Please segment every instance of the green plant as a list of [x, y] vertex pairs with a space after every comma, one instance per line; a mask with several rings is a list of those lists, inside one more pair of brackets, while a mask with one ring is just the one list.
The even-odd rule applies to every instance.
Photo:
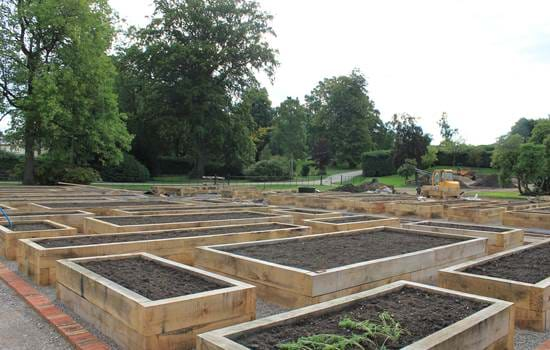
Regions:
[[417, 165], [416, 160], [412, 159], [406, 159], [404, 163], [399, 167], [397, 171], [398, 175], [404, 177], [406, 181], [410, 177], [415, 175], [416, 173], [416, 167]]
[[133, 156], [128, 154], [125, 154], [122, 162], [115, 166], [111, 166], [104, 168], [101, 172], [101, 176], [104, 181], [121, 182], [144, 182], [150, 180], [150, 174], [148, 169]]
[[254, 177], [252, 181], [271, 181], [286, 180], [290, 179], [290, 171], [288, 163], [286, 162], [284, 158], [272, 158], [274, 159], [260, 161], [254, 164], [245, 170], [244, 175]]
[[393, 163], [393, 154], [391, 150], [379, 150], [377, 151], [366, 152], [362, 156], [362, 165], [363, 175], [369, 177], [377, 176], [375, 177], [391, 175], [395, 173], [395, 169]]
[[300, 172], [301, 176], [305, 177], [309, 176], [310, 172], [310, 167], [308, 163], [302, 165], [301, 170]]
[[101, 180], [99, 173], [95, 169], [86, 167], [73, 167], [71, 168], [66, 168], [64, 174], [62, 175], [61, 182], [65, 182], [79, 184], [89, 184]]
[[[362, 350], [369, 349], [385, 350], [387, 342], [397, 342], [401, 336], [407, 332], [387, 311], [378, 314], [378, 321], [367, 320], [361, 321], [356, 321], [346, 317], [339, 322], [338, 326], [343, 329], [354, 332], [348, 335], [326, 334], [321, 334], [304, 337], [300, 337], [298, 340], [276, 345], [280, 350], [347, 350], [358, 349]], [[354, 333], [358, 331], [362, 333]]]

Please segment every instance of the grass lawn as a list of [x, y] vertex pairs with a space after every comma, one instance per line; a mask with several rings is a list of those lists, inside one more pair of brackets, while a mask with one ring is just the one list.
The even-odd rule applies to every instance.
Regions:
[[497, 169], [489, 168], [466, 167], [456, 166], [435, 166], [428, 169], [426, 170], [428, 171], [432, 171], [436, 169], [451, 169], [455, 170], [460, 169], [468, 169], [472, 171], [476, 174], [483, 175], [490, 175], [497, 174], [498, 170]]
[[482, 191], [478, 192], [473, 190], [468, 190], [467, 193], [468, 196], [472, 196], [476, 194], [481, 198], [498, 199], [524, 200], [525, 200], [529, 197], [526, 196], [522, 196], [519, 192], [505, 191]]
[[[395, 188], [410, 187], [416, 187], [413, 185], [406, 184], [405, 178], [398, 175], [388, 175], [390, 176], [375, 177], [379, 183], [382, 183], [386, 185], [394, 186]], [[362, 176], [355, 178], [353, 182], [355, 184], [363, 183], [372, 181], [373, 177], [367, 177]]]

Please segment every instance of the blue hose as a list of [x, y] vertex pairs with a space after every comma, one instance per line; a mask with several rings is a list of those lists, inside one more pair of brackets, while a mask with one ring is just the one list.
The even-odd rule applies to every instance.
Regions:
[[0, 211], [6, 219], [8, 223], [10, 229], [11, 228], [13, 227], [13, 224], [8, 215], [4, 210], [4, 209], [0, 207]]

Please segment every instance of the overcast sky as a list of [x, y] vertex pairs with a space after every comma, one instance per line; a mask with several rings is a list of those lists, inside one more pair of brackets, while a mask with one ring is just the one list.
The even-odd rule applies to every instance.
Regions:
[[[467, 142], [477, 144], [493, 143], [499, 135], [505, 134], [519, 117], [540, 118], [550, 114], [550, 1], [509, 1], [495, 0], [473, 1], [344, 0], [259, 0], [264, 9], [274, 15], [273, 26], [278, 36], [270, 41], [279, 51], [280, 66], [277, 71], [273, 85], [262, 78], [275, 105], [288, 96], [303, 98], [322, 78], [349, 73], [355, 67], [360, 68], [368, 79], [370, 95], [385, 120], [389, 120], [392, 114], [405, 112], [419, 117], [421, 125], [439, 141], [439, 133], [436, 123], [442, 112], [447, 112], [451, 123]], [[109, 0], [114, 9], [131, 24], [145, 25], [153, 9], [151, 0]]]

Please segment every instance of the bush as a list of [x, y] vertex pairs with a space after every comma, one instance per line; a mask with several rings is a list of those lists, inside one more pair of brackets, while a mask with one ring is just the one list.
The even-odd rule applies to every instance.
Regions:
[[6, 180], [11, 178], [11, 174], [18, 165], [22, 163], [22, 156], [17, 155], [13, 153], [0, 150], [0, 179]]
[[192, 163], [187, 160], [182, 158], [164, 156], [158, 158], [160, 174], [165, 175], [181, 175], [189, 173], [193, 167]]
[[300, 172], [301, 176], [305, 177], [309, 176], [310, 172], [310, 167], [308, 163], [302, 165], [301, 170]]
[[73, 167], [71, 168], [66, 168], [61, 180], [61, 182], [65, 182], [79, 184], [89, 184], [93, 182], [100, 181], [101, 179], [100, 175], [95, 169], [87, 167]]
[[116, 166], [112, 166], [104, 168], [101, 172], [101, 176], [104, 181], [119, 182], [144, 182], [150, 180], [150, 173], [148, 169], [133, 156], [128, 154], [125, 154], [122, 162]]
[[491, 166], [491, 162], [492, 154], [495, 146], [481, 145], [479, 146], [465, 146], [453, 153], [451, 150], [445, 149], [440, 147], [437, 152], [437, 160], [436, 164], [442, 166], [452, 166], [454, 157], [454, 165], [458, 166], [473, 167], [487, 168]]
[[54, 185], [60, 182], [64, 182], [82, 184], [89, 184], [93, 182], [101, 180], [99, 174], [95, 169], [87, 167], [81, 167], [70, 164], [66, 162], [60, 161], [53, 159], [37, 159], [35, 165], [35, 180], [38, 185]]
[[406, 159], [404, 163], [397, 169], [397, 173], [398, 175], [403, 177], [407, 180], [409, 179], [408, 178], [415, 175], [416, 173], [416, 169], [417, 165], [416, 160], [412, 159]]
[[362, 156], [362, 168], [364, 176], [373, 177], [377, 177], [391, 175], [395, 173], [395, 168], [393, 164], [393, 155], [391, 150], [379, 150], [377, 151], [366, 152]]
[[289, 166], [285, 160], [278, 158], [273, 159], [260, 161], [252, 165], [248, 168], [244, 172], [246, 176], [254, 177], [253, 181], [271, 181], [290, 180], [290, 175]]

